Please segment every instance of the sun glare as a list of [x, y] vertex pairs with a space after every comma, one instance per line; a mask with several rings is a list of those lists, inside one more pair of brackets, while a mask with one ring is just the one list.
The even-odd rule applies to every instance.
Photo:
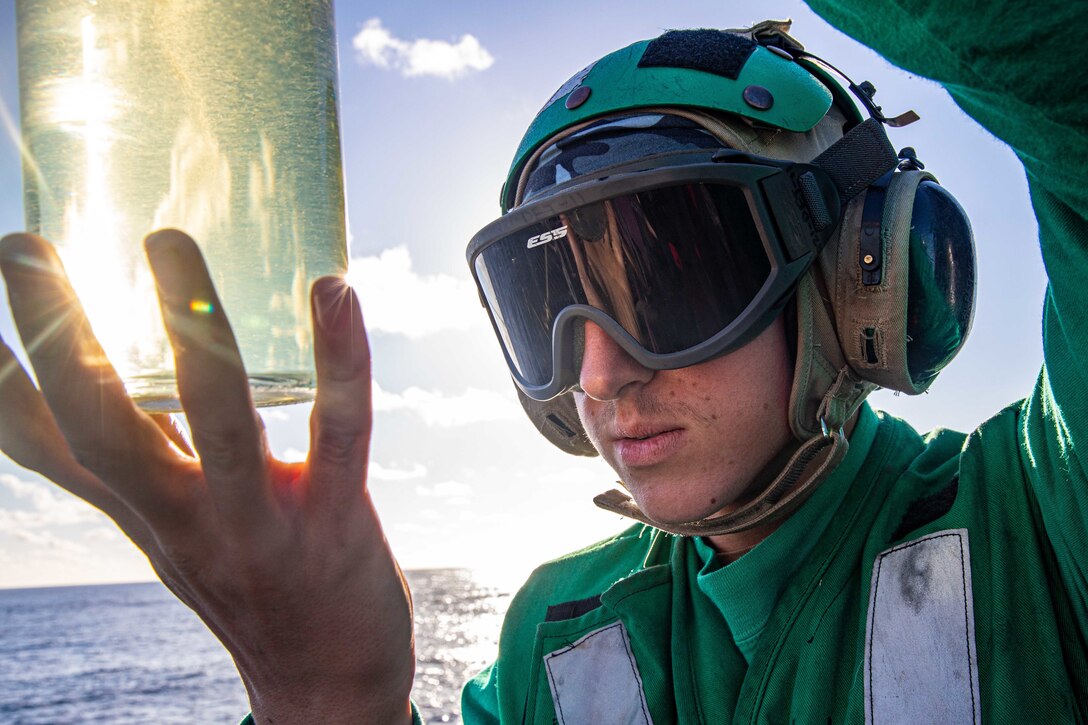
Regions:
[[[107, 356], [122, 369], [128, 361], [159, 353], [163, 337], [156, 307], [145, 303], [154, 289], [150, 274], [133, 248], [140, 240], [123, 238], [127, 226], [115, 202], [109, 156], [118, 139], [113, 124], [123, 111], [124, 99], [109, 77], [108, 62], [112, 50], [99, 38], [92, 16], [86, 16], [81, 20], [82, 65], [81, 74], [57, 79], [44, 88], [46, 121], [67, 133], [79, 136], [84, 154], [81, 185], [64, 201], [63, 223], [60, 253], [67, 272]], [[119, 369], [123, 376], [132, 371]]]

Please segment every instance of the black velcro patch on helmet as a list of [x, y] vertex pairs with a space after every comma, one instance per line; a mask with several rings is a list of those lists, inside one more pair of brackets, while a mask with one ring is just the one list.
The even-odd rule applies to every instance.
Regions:
[[757, 46], [755, 41], [732, 33], [711, 29], [668, 31], [648, 44], [638, 64], [639, 67], [664, 67], [687, 68], [716, 74], [736, 81], [743, 66]]

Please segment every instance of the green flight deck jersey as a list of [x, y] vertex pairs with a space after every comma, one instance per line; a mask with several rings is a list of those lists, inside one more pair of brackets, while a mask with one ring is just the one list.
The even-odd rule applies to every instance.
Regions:
[[706, 543], [640, 526], [539, 568], [510, 604], [495, 663], [464, 688], [462, 717], [466, 723], [869, 723], [1086, 722], [1088, 716], [1088, 478], [1078, 450], [1088, 451], [1088, 255], [1088, 94], [1078, 33], [1088, 15], [1086, 3], [899, 0], [884, 2], [808, 0], [817, 12], [907, 70], [940, 81], [964, 110], [1015, 150], [1026, 169], [1049, 281], [1043, 323], [1045, 361], [1031, 396], [1010, 406], [969, 435], [943, 430], [921, 437], [907, 423], [862, 407], [846, 458], [800, 510], [744, 557], [722, 567]]

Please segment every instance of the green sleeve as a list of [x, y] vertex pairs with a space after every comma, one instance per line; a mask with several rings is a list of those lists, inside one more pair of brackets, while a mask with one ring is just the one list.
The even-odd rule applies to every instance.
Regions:
[[467, 683], [462, 690], [461, 707], [461, 714], [463, 722], [467, 725], [481, 725], [496, 724], [500, 722], [498, 699], [497, 672], [497, 664], [492, 664]]
[[[1080, 453], [1088, 454], [1088, 264], [1088, 76], [1081, 66], [1084, 53], [1079, 34], [1088, 19], [1088, 3], [1056, 0], [998, 2], [973, 0], [893, 0], [882, 2], [848, 2], [844, 0], [808, 0], [815, 12], [905, 69], [941, 82], [958, 105], [988, 130], [1011, 146], [1025, 166], [1049, 283], [1043, 318], [1044, 363], [1037, 385], [1021, 410], [1019, 443], [1026, 473], [1039, 505], [1041, 519], [1056, 556], [1059, 574], [1083, 633], [1088, 627], [1088, 479]], [[979, 240], [980, 254], [987, 254], [987, 240]]]

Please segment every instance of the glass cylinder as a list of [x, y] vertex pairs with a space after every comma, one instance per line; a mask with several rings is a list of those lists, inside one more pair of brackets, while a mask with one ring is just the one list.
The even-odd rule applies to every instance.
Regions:
[[26, 222], [29, 230], [55, 242], [95, 332], [134, 399], [147, 410], [179, 410], [171, 352], [160, 317], [141, 239], [152, 230], [173, 226], [189, 233], [200, 245], [239, 344], [258, 406], [311, 400], [314, 378], [308, 297], [310, 282], [320, 275], [344, 273], [347, 261], [343, 183], [337, 111], [337, 60], [331, 0], [17, 0], [17, 22]]

